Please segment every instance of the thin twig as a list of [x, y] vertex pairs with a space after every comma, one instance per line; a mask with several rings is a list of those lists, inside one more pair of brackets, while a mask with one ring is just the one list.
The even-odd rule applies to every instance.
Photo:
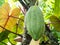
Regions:
[[19, 0], [23, 7], [24, 7], [27, 11], [29, 7], [22, 1], [24, 0]]
[[26, 11], [26, 10], [23, 6], [23, 10], [19, 5], [19, 7], [24, 15], [25, 15]]
[[16, 34], [18, 30], [18, 24], [16, 22]]

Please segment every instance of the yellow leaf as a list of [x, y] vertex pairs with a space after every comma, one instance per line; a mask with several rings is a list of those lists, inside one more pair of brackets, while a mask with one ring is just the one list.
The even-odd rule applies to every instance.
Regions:
[[[10, 10], [10, 5], [8, 3], [4, 3], [0, 9], [0, 26], [1, 26], [7, 29], [8, 30], [12, 30], [15, 25], [16, 25], [17, 21], [18, 16], [19, 18], [20, 9], [18, 8], [13, 9], [10, 13], [11, 8]], [[4, 29], [0, 27], [0, 32], [4, 31], [2, 30]], [[17, 17], [17, 18], [13, 18], [16, 17]], [[10, 14], [11, 12], [11, 16]], [[13, 17], [12, 18], [12, 16], [13, 16]]]
[[5, 3], [2, 5], [2, 9], [3, 8], [9, 13], [10, 12], [10, 8], [9, 3]]
[[0, 27], [0, 34], [3, 30], [4, 29]]
[[[0, 8], [0, 24], [3, 28], [4, 26], [4, 25], [6, 21], [8, 13], [7, 12], [4, 8]], [[4, 29], [0, 27], [0, 34], [3, 30]]]
[[4, 27], [4, 25], [6, 21], [8, 15], [7, 11], [3, 8], [0, 8], [0, 25]]
[[20, 9], [18, 8], [16, 8], [12, 10], [10, 14], [11, 16], [18, 17], [20, 13]]
[[11, 30], [12, 30], [15, 25], [16, 25], [17, 21], [17, 19], [15, 18], [10, 17], [7, 24], [6, 24], [5, 28]]

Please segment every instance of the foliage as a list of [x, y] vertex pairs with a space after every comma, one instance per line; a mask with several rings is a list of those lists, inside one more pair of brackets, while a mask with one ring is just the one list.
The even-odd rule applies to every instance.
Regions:
[[[20, 9], [18, 8], [16, 8], [12, 10], [10, 10], [10, 7], [8, 3], [4, 3], [0, 9], [0, 25], [5, 28], [11, 31], [13, 27], [14, 27], [17, 22], [17, 19], [13, 17], [18, 17], [19, 15]], [[5, 30], [1, 28], [0, 31], [4, 31]], [[13, 20], [14, 20], [14, 21], [13, 22]]]
[[53, 15], [57, 15], [55, 16], [60, 17], [60, 8], [59, 10], [60, 6], [59, 8], [60, 4], [60, 2], [59, 4], [60, 0], [55, 0], [55, 5], [54, 12], [55, 14]]
[[[25, 31], [24, 28], [25, 27], [24, 24], [25, 26], [24, 21], [24, 17], [26, 13], [27, 9], [28, 11], [30, 7], [34, 5], [38, 5], [41, 10], [43, 13], [42, 17], [43, 16], [44, 16], [44, 20], [45, 24], [49, 25], [48, 26], [44, 33], [44, 34], [40, 39], [41, 42], [39, 43], [44, 44], [42, 42], [46, 43], [47, 42], [51, 45], [57, 45], [55, 44], [56, 42], [55, 43], [53, 42], [58, 40], [58, 43], [60, 43], [59, 40], [60, 42], [60, 35], [59, 37], [60, 33], [60, 26], [59, 28], [60, 22], [60, 8], [59, 10], [60, 6], [60, 0], [23, 0], [25, 1], [21, 0], [10, 0], [11, 1], [7, 0], [0, 0], [0, 45], [10, 45], [7, 43], [13, 44], [11, 45], [16, 45], [17, 43], [17, 42], [13, 40], [17, 37], [17, 35], [21, 37], [23, 37], [21, 35], [26, 32], [23, 31]], [[19, 7], [17, 7], [15, 3], [17, 2], [20, 1], [20, 4], [22, 4], [17, 6]], [[29, 13], [34, 13], [35, 15], [35, 12], [31, 12]], [[22, 5], [22, 9], [21, 7], [18, 6], [20, 6]], [[33, 22], [32, 26], [34, 24]]]
[[0, 7], [4, 2], [4, 0], [1, 1], [1, 0], [0, 1]]
[[[23, 22], [25, 21], [23, 19], [24, 19], [24, 17], [23, 14], [21, 14], [21, 11], [20, 8], [16, 7], [15, 8], [10, 7], [10, 4], [8, 2], [1, 4], [2, 6], [0, 7], [0, 34], [1, 36], [0, 37], [1, 40], [0, 40], [0, 42], [3, 42], [4, 44], [7, 44], [9, 41], [10, 43], [15, 45], [16, 43], [14, 40], [17, 37], [17, 35], [23, 34], [23, 26], [24, 26], [24, 23]], [[2, 43], [0, 43], [1, 45]], [[6, 0], [7, 1], [7, 0]], [[21, 15], [21, 16], [20, 15]], [[18, 25], [17, 25], [18, 24]], [[22, 27], [21, 26], [22, 26]], [[12, 34], [11, 34], [12, 33]], [[14, 35], [15, 35], [15, 36]]]

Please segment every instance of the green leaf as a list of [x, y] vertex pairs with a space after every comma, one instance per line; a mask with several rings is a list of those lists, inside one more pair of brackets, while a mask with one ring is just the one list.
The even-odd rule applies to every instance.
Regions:
[[60, 0], [55, 0], [55, 4], [54, 13], [58, 18], [60, 15]]
[[17, 23], [19, 23], [15, 25], [13, 29], [13, 33], [14, 32], [18, 34], [23, 34], [24, 32], [24, 15], [20, 15], [20, 18]]
[[46, 2], [48, 0], [42, 0]]
[[0, 34], [0, 42], [6, 39], [7, 39], [8, 35], [10, 32], [7, 30], [6, 30], [1, 33]]
[[1, 42], [3, 42], [7, 44], [9, 42], [8, 39], [6, 39]]
[[12, 1], [17, 2], [19, 0], [14, 0]]
[[5, 1], [4, 0], [0, 0], [0, 7]]
[[7, 45], [4, 43], [0, 42], [0, 45]]
[[52, 15], [50, 18], [50, 20], [55, 29], [56, 30], [60, 32], [60, 22], [59, 18], [55, 17], [57, 16]]
[[19, 20], [18, 25], [18, 34], [23, 34], [24, 32], [24, 16], [22, 14], [20, 17], [21, 20]]
[[16, 44], [16, 41], [13, 40], [15, 39], [17, 35], [16, 35], [12, 33], [10, 33], [8, 37], [9, 38], [9, 42], [13, 44]]
[[60, 32], [56, 32], [58, 37], [58, 40], [60, 40]]

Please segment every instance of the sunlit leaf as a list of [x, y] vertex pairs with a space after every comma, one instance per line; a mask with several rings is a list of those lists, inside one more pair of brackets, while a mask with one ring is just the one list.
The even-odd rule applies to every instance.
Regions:
[[59, 17], [60, 15], [60, 0], [55, 0], [55, 7], [54, 12], [57, 17]]
[[[18, 32], [19, 34], [23, 34], [24, 32], [24, 15], [20, 16], [20, 18], [21, 19], [18, 23]], [[19, 31], [20, 31], [20, 32], [19, 33]]]
[[19, 17], [20, 9], [19, 8], [15, 8], [11, 11], [10, 15], [15, 17]]
[[5, 2], [8, 2], [8, 0], [5, 0]]
[[10, 10], [10, 5], [8, 3], [4, 3], [2, 6], [2, 8], [4, 8], [9, 14]]
[[17, 19], [15, 18], [10, 17], [5, 27], [5, 28], [10, 30], [11, 32], [13, 28], [16, 24], [17, 22]]
[[8, 15], [7, 11], [3, 8], [0, 8], [0, 25], [4, 26], [5, 23], [8, 16]]
[[14, 29], [14, 33], [15, 32], [19, 34], [23, 34], [24, 32], [24, 15], [21, 15], [20, 18], [17, 23], [19, 24], [15, 25]]
[[57, 19], [57, 17], [52, 15], [50, 18], [50, 20], [55, 29], [56, 30], [60, 32], [60, 21], [58, 17]]
[[15, 39], [17, 35], [16, 35], [12, 33], [10, 33], [9, 36], [8, 36], [11, 43], [16, 44], [16, 41], [13, 40]]
[[[8, 15], [7, 11], [3, 8], [0, 8], [0, 25], [4, 27], [4, 25], [6, 21]], [[0, 32], [4, 31], [3, 30], [0, 26]]]
[[15, 2], [19, 0], [13, 0]]
[[[16, 24], [18, 20], [17, 19], [19, 18], [20, 10], [21, 9], [17, 8], [11, 10], [10, 5], [8, 3], [4, 3], [0, 9], [0, 25], [7, 29], [12, 31], [13, 28]], [[3, 30], [2, 27], [0, 30], [4, 31]]]

